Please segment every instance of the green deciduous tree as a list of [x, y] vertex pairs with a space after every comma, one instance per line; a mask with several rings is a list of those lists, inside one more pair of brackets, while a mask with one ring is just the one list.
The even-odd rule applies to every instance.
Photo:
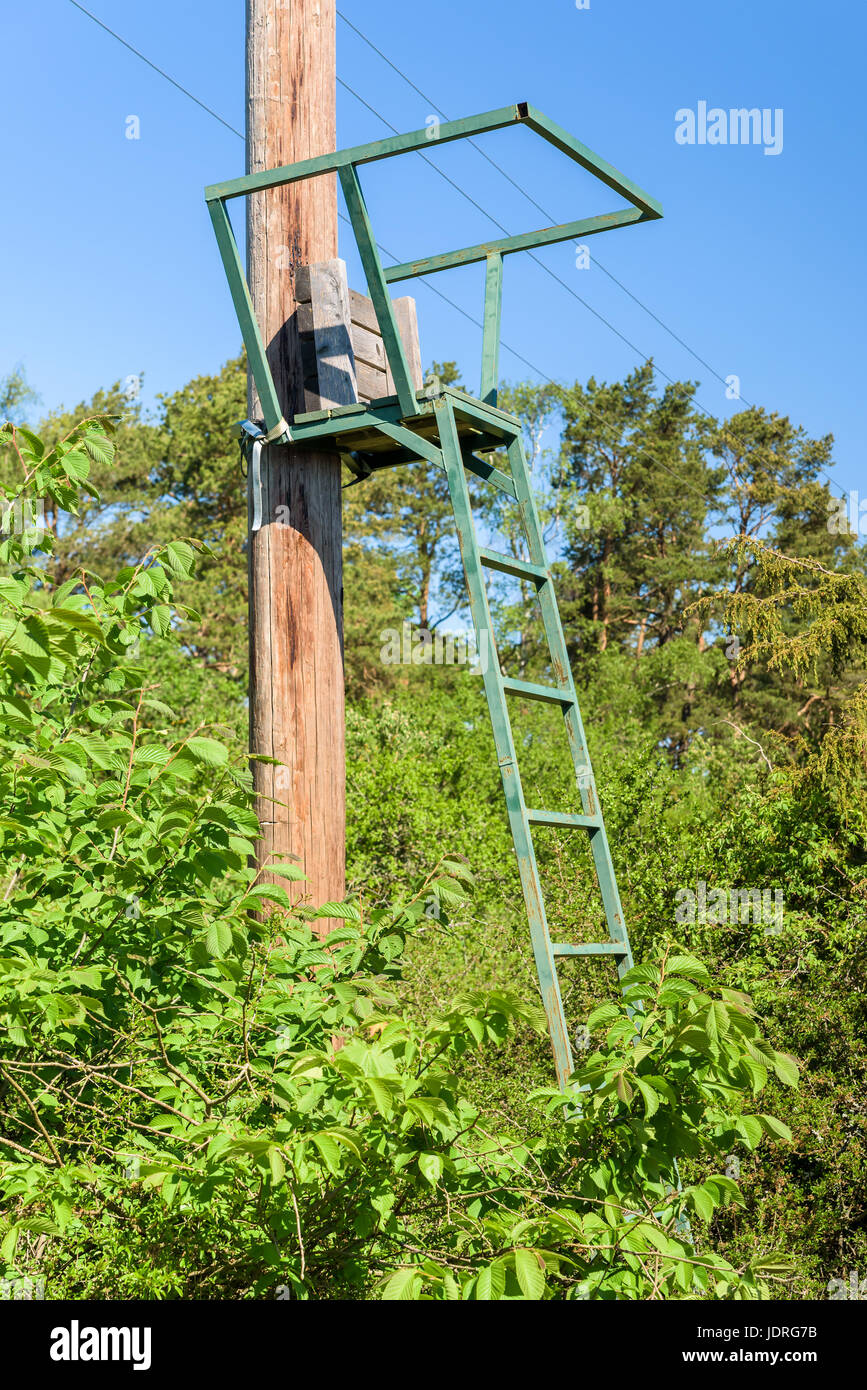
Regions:
[[[0, 878], [0, 1270], [6, 1277], [45, 1273], [52, 1293], [84, 1297], [429, 1297], [462, 1298], [763, 1297], [768, 1291], [761, 1260], [736, 1268], [686, 1231], [684, 1217], [702, 1226], [738, 1195], [736, 1184], [714, 1173], [678, 1192], [674, 1159], [681, 1153], [714, 1161], [733, 1146], [787, 1137], [773, 1116], [745, 1114], [746, 1096], [760, 1093], [769, 1071], [793, 1086], [795, 1064], [762, 1041], [745, 997], [715, 993], [700, 963], [684, 956], [637, 969], [627, 983], [633, 1018], [622, 1001], [589, 1019], [598, 1041], [563, 1115], [564, 1142], [523, 1143], [491, 1124], [462, 1093], [457, 1070], [474, 1048], [501, 1046], [511, 1027], [541, 1028], [539, 1006], [504, 991], [468, 989], [430, 1018], [414, 1017], [403, 1008], [401, 974], [405, 946], [434, 901], [441, 931], [472, 885], [465, 862], [449, 857], [387, 908], [358, 899], [306, 911], [248, 864], [258, 828], [243, 750], [231, 750], [210, 723], [178, 736], [166, 692], [153, 687], [139, 648], [178, 640], [176, 620], [194, 621], [173, 591], [189, 584], [201, 537], [161, 542], [110, 579], [83, 566], [58, 585], [45, 564], [56, 538], [29, 528], [0, 543]], [[51, 445], [14, 425], [1, 431], [8, 501], [25, 491], [74, 515], [78, 496], [113, 459], [113, 421], [106, 417], [80, 424]], [[345, 921], [324, 945], [310, 928], [317, 915]], [[299, 891], [296, 865], [268, 866]]]

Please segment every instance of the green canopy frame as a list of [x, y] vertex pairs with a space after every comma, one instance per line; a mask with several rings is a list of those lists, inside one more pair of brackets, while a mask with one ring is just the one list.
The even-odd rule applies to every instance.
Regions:
[[[205, 195], [262, 409], [268, 439], [289, 442], [293, 436], [279, 401], [227, 208], [228, 200], [325, 174], [338, 173], [382, 337], [403, 419], [417, 414], [417, 400], [388, 287], [392, 283], [478, 262], [486, 262], [481, 400], [495, 406], [499, 366], [503, 260], [504, 256], [663, 217], [658, 201], [527, 102], [463, 119], [431, 127], [208, 186]], [[361, 165], [516, 125], [529, 128], [629, 202], [628, 208], [417, 259], [386, 268], [382, 265], [358, 173]]]

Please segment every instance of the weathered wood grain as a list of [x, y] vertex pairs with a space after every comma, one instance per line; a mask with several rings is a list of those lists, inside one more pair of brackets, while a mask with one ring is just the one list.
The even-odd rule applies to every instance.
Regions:
[[[342, 261], [300, 268], [296, 278], [296, 293], [299, 297], [295, 321], [301, 344], [306, 409], [311, 411], [333, 405], [381, 399], [396, 393], [371, 299], [350, 289], [339, 305], [333, 299], [332, 279], [346, 273]], [[336, 383], [327, 363], [321, 376], [317, 359], [323, 352], [326, 358], [331, 350], [329, 343], [318, 335], [317, 320], [326, 317], [336, 333], [341, 312], [348, 327], [355, 378], [355, 395], [348, 401], [342, 394], [352, 374], [346, 362], [339, 367], [341, 380]], [[395, 301], [396, 316], [415, 388], [420, 390], [423, 383], [415, 299], [404, 297]]]
[[[262, 835], [258, 848], [259, 864], [298, 858], [309, 880], [297, 889], [316, 903], [342, 898], [345, 888], [345, 811], [341, 495], [340, 461], [333, 450], [271, 447], [263, 460], [265, 525], [249, 535], [250, 668], [250, 751], [278, 759], [280, 766], [252, 763]], [[335, 0], [247, 0], [247, 131], [248, 173], [333, 151], [336, 147], [335, 90]], [[327, 175], [251, 196], [248, 201], [248, 278], [277, 390], [287, 418], [307, 407], [297, 311], [305, 267], [334, 259], [337, 253], [336, 179]], [[249, 408], [251, 419], [260, 415], [251, 382]]]
[[[394, 301], [395, 313], [408, 364], [413, 385], [416, 390], [420, 390], [423, 382], [416, 303], [412, 297], [401, 297]], [[389, 369], [387, 394], [393, 394], [394, 386]]]
[[341, 259], [309, 267], [314, 346], [317, 363], [320, 409], [356, 403], [357, 399], [355, 358], [352, 341], [346, 267]]

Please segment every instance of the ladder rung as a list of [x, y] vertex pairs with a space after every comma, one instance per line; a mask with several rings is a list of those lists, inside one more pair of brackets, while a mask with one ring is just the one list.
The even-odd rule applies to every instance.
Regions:
[[534, 825], [570, 828], [582, 828], [597, 829], [601, 827], [601, 817], [597, 815], [590, 815], [563, 813], [540, 810], [527, 810], [527, 818], [530, 824]]
[[548, 571], [544, 567], [527, 562], [517, 560], [499, 553], [480, 548], [479, 555], [482, 563], [485, 567], [520, 578], [527, 578], [539, 583], [549, 582], [550, 578]]
[[567, 690], [525, 682], [517, 679], [505, 678], [503, 682], [503, 687], [506, 692], [523, 696], [527, 698], [568, 707], [576, 703], [574, 696]]
[[629, 954], [629, 947], [622, 944], [609, 942], [610, 943], [571, 945], [573, 944], [552, 943], [552, 952], [554, 956], [625, 956]]

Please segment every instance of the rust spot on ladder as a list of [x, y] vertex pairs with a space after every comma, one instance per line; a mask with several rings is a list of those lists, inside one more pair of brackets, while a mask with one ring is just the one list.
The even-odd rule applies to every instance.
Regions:
[[564, 1088], [568, 1077], [568, 1072], [564, 1071], [561, 1058], [570, 1058], [571, 1054], [562, 1011], [562, 1006], [556, 986], [551, 984], [544, 992], [543, 997], [559, 1084]]

